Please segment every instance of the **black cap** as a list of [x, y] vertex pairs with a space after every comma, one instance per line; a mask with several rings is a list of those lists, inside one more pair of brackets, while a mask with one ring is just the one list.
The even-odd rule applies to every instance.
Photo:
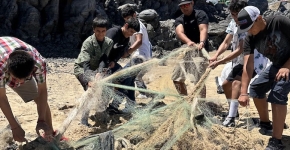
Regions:
[[179, 2], [178, 6], [190, 3], [193, 1], [191, 0], [180, 0], [180, 4]]

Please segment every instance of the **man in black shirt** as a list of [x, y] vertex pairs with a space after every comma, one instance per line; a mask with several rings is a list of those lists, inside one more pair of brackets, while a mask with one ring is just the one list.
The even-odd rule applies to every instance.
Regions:
[[[208, 44], [207, 43], [208, 22], [208, 18], [205, 12], [201, 10], [195, 10], [193, 9], [194, 1], [190, 0], [181, 0], [179, 4], [179, 6], [183, 14], [176, 19], [175, 22], [175, 27], [176, 27], [175, 31], [178, 38], [185, 44], [189, 46], [197, 46], [199, 50], [203, 48], [207, 49]], [[175, 67], [173, 74], [172, 79], [175, 86], [180, 95], [187, 95], [187, 91], [185, 83], [184, 84], [185, 78], [185, 74], [182, 70], [179, 64]], [[200, 73], [186, 72], [194, 75], [197, 80], [195, 81], [191, 81], [197, 83], [200, 77], [196, 75], [198, 75], [203, 74], [205, 70], [208, 65], [207, 59], [199, 65], [201, 71]], [[206, 90], [205, 85], [201, 92], [201, 97], [205, 98], [206, 96]], [[189, 56], [189, 52], [185, 55]]]
[[133, 35], [135, 32], [140, 30], [140, 25], [137, 18], [131, 18], [127, 20], [123, 26], [124, 27], [116, 26], [110, 29], [106, 32], [106, 36], [113, 40], [114, 44], [112, 49], [109, 55], [109, 60], [113, 61], [116, 63], [118, 62], [120, 58], [128, 56], [129, 44], [129, 37]]
[[[249, 97], [247, 93], [248, 86], [254, 69], [254, 59], [253, 54], [255, 48], [261, 53], [272, 61], [272, 65], [260, 74], [258, 78], [251, 83], [250, 90], [250, 96], [253, 97], [255, 105], [258, 111], [260, 118], [260, 127], [265, 131], [273, 129], [272, 137], [270, 139], [266, 150], [279, 150], [284, 148], [281, 141], [287, 110], [288, 95], [290, 91], [289, 73], [290, 65], [290, 19], [283, 16], [274, 16], [266, 18], [262, 18], [259, 9], [253, 6], [247, 6], [239, 12], [238, 16], [239, 26], [239, 32], [243, 32], [248, 31], [248, 35], [245, 40], [244, 47], [244, 67], [242, 77], [242, 81], [241, 94], [239, 98], [239, 101], [242, 106], [247, 106], [249, 102]], [[273, 121], [272, 126], [269, 119], [268, 110], [268, 101], [272, 106], [272, 115]], [[267, 99], [266, 93], [271, 90]]]
[[[129, 37], [133, 35], [135, 33], [140, 30], [140, 25], [138, 19], [132, 17], [132, 18], [129, 19], [125, 21], [125, 23], [122, 27], [118, 26], [116, 26], [110, 29], [106, 32], [106, 36], [111, 39], [113, 40], [113, 46], [111, 50], [108, 58], [111, 63], [114, 67], [111, 70], [112, 74], [118, 70], [122, 69], [121, 65], [117, 63], [120, 59], [125, 57], [130, 56]], [[120, 102], [117, 101], [119, 100], [114, 99], [112, 103], [109, 106], [107, 110], [110, 112], [115, 113], [122, 113], [117, 109], [119, 106]], [[129, 92], [129, 90], [119, 89], [118, 90], [118, 91], [126, 95], [130, 100], [135, 101], [135, 97], [134, 92]], [[119, 84], [130, 86], [131, 80], [133, 80], [130, 76], [122, 81], [118, 81], [121, 83]]]

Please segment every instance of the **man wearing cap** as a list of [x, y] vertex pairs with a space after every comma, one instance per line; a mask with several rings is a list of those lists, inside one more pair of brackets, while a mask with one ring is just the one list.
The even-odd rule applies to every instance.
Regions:
[[[206, 41], [207, 41], [208, 23], [209, 22], [208, 17], [204, 11], [200, 10], [195, 10], [193, 9], [194, 1], [190, 0], [180, 0], [179, 6], [183, 14], [176, 19], [175, 22], [175, 31], [177, 36], [182, 42], [188, 46], [197, 46], [199, 50], [203, 48], [208, 49], [207, 47], [208, 45]], [[173, 82], [179, 94], [183, 95], [187, 95], [187, 91], [185, 83], [184, 84], [185, 78], [185, 74], [182, 70], [179, 64], [174, 68], [174, 69], [172, 77]], [[200, 71], [202, 71], [198, 73], [188, 72], [186, 73], [193, 74], [196, 76], [195, 77], [196, 81], [191, 81], [195, 83], [200, 79], [196, 75], [199, 75], [203, 74], [208, 64], [207, 60], [201, 62], [200, 67]], [[205, 98], [206, 96], [206, 90], [205, 85], [201, 92], [201, 97]], [[185, 57], [190, 55], [188, 52]]]
[[[272, 135], [266, 148], [266, 150], [280, 150], [284, 147], [281, 141], [287, 110], [287, 103], [288, 99], [287, 96], [290, 90], [289, 74], [290, 64], [290, 23], [290, 19], [283, 16], [273, 16], [266, 18], [262, 18], [259, 9], [253, 6], [247, 6], [239, 12], [238, 16], [239, 28], [238, 32], [249, 32], [248, 36], [245, 38], [244, 49], [244, 67], [242, 77], [241, 95], [239, 97], [239, 101], [242, 106], [247, 106], [249, 103], [249, 96], [247, 93], [248, 86], [254, 69], [254, 59], [253, 54], [255, 48], [261, 53], [272, 61], [272, 65], [262, 72], [258, 78], [251, 83], [250, 90], [250, 96], [253, 97], [255, 105], [258, 111], [262, 125], [268, 124], [269, 129], [271, 127], [271, 123], [269, 119], [268, 110], [268, 102], [272, 104], [273, 131]], [[271, 90], [267, 99], [266, 93]]]

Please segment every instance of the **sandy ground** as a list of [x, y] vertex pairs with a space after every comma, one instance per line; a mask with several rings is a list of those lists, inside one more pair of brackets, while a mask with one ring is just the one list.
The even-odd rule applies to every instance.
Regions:
[[[75, 105], [77, 100], [84, 92], [81, 86], [73, 74], [73, 60], [59, 60], [61, 59], [51, 60], [49, 58], [49, 65], [50, 69], [47, 77], [48, 95], [48, 99], [52, 114], [54, 128], [56, 129], [60, 128], [64, 120]], [[35, 127], [37, 119], [37, 115], [36, 106], [34, 102], [24, 103], [18, 95], [10, 89], [8, 87], [7, 91], [7, 95], [14, 114], [16, 116], [24, 130], [26, 131], [26, 135], [27, 139], [32, 140], [36, 138], [37, 136], [35, 131]], [[172, 83], [170, 79], [170, 69], [166, 68], [166, 66], [159, 66], [155, 69], [159, 70], [153, 73], [149, 72], [144, 78], [147, 83], [149, 89], [156, 90], [166, 90], [171, 89], [171, 93], [177, 93], [174, 89]], [[216, 90], [216, 86], [214, 78], [215, 76], [219, 76], [224, 65], [221, 65], [212, 71], [206, 83], [207, 89], [207, 98], [221, 100], [225, 99], [225, 96], [222, 94], [217, 94]], [[66, 137], [73, 141], [82, 138], [83, 136], [90, 135], [92, 130], [78, 124], [79, 115], [72, 123], [65, 134]], [[290, 129], [284, 129], [284, 143], [287, 142], [287, 148], [285, 149], [290, 149]], [[0, 111], [0, 123], [1, 129], [8, 125], [8, 123], [3, 113]], [[252, 101], [251, 102], [249, 110], [253, 116], [257, 116], [256, 110]], [[286, 119], [286, 123], [290, 126], [290, 122], [289, 107], [288, 110], [288, 114]], [[260, 136], [260, 134], [257, 130], [250, 134], [253, 136]], [[170, 97], [166, 97], [166, 102], [174, 101], [174, 99]], [[263, 136], [266, 141], [270, 136]], [[245, 107], [239, 111], [241, 112], [245, 111]], [[214, 55], [214, 52], [211, 52], [210, 55]], [[124, 122], [120, 122], [121, 124], [127, 121], [125, 119]], [[138, 100], [138, 102], [142, 102], [142, 100]], [[270, 105], [269, 107], [270, 113], [271, 113]], [[224, 53], [227, 54], [228, 52]]]

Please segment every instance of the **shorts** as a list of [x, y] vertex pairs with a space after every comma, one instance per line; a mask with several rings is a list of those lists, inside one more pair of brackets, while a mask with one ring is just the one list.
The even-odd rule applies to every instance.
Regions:
[[275, 78], [280, 68], [281, 67], [278, 67], [271, 65], [264, 71], [260, 74], [258, 78], [253, 81], [250, 86], [250, 96], [254, 98], [257, 98], [262, 99], [266, 97], [266, 93], [270, 90], [272, 91], [269, 93], [267, 101], [274, 104], [285, 105], [287, 105], [288, 97], [287, 97], [290, 91], [290, 80], [286, 81], [286, 79], [284, 78], [278, 81], [274, 81]]
[[16, 88], [12, 88], [23, 100], [25, 103], [30, 102], [30, 101], [35, 99], [38, 95], [38, 86], [36, 81], [34, 77], [32, 77], [31, 80], [28, 81]]
[[[226, 80], [231, 82], [234, 81], [237, 76], [238, 76], [242, 77], [243, 69], [243, 65], [239, 64], [235, 66], [229, 74], [227, 78], [226, 79]], [[256, 76], [256, 72], [254, 70], [252, 77], [252, 78]]]
[[185, 56], [181, 62], [177, 63], [173, 71], [172, 77], [170, 78], [174, 81], [182, 82], [186, 82], [185, 81], [187, 77], [190, 81], [191, 82], [196, 84], [205, 72], [208, 66], [208, 60], [202, 55], [201, 51], [197, 50], [193, 50], [195, 51], [190, 51], [186, 52]]

